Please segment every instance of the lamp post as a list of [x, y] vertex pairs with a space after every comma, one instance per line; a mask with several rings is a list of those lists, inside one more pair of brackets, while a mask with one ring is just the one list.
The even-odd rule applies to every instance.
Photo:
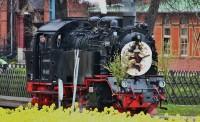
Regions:
[[10, 55], [14, 54], [13, 53], [13, 11], [14, 13], [13, 9], [14, 11], [13, 4], [13, 0], [10, 0], [10, 42], [11, 48], [10, 52], [11, 50]]
[[49, 7], [50, 11], [50, 20], [55, 20], [56, 19], [55, 12], [55, 3], [56, 5], [55, 0], [50, 0], [50, 9]]

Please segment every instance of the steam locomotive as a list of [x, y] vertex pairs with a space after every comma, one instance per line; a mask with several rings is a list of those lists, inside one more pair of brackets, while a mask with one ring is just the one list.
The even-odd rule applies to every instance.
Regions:
[[[74, 18], [62, 20], [55, 20], [39, 28], [33, 39], [33, 49], [25, 51], [27, 71], [27, 90], [32, 96], [32, 104], [37, 103], [40, 105], [49, 105], [53, 103], [57, 103], [58, 95], [58, 79], [63, 81], [63, 94], [62, 106], [71, 106], [73, 94], [75, 77], [74, 76], [74, 68], [78, 69], [77, 81], [76, 100], [80, 106], [90, 108], [97, 108], [101, 110], [105, 107], [112, 106], [122, 112], [127, 111], [135, 112], [140, 111], [144, 111], [153, 114], [161, 101], [165, 100], [164, 92], [165, 82], [162, 76], [158, 76], [157, 65], [157, 55], [153, 38], [148, 33], [147, 25], [143, 24], [129, 25], [124, 24], [124, 20], [122, 17], [110, 16], [106, 16], [101, 18], [93, 16], [86, 20], [84, 19], [74, 19]], [[119, 86], [115, 77], [105, 67], [110, 61], [114, 60], [114, 55], [120, 55], [122, 66], [128, 64], [126, 69], [127, 77], [120, 82]], [[45, 37], [45, 45], [41, 46], [41, 36]], [[79, 49], [79, 63], [77, 66], [76, 55]]]

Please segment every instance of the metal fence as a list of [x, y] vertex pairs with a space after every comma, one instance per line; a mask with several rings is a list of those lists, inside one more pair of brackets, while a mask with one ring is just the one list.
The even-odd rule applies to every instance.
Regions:
[[[166, 79], [166, 91], [167, 101], [168, 103], [186, 105], [191, 105], [200, 104], [200, 72], [181, 72], [171, 71], [169, 72], [164, 74], [164, 75]], [[26, 86], [26, 70], [25, 65], [9, 65], [8, 69], [2, 73], [0, 73], [0, 95], [8, 96], [25, 97], [30, 97], [30, 94], [27, 93], [25, 88]]]
[[26, 70], [25, 65], [9, 65], [7, 69], [5, 71], [1, 71], [0, 76], [0, 95], [7, 96], [24, 97], [30, 97], [30, 93], [29, 95], [26, 91]]
[[166, 83], [166, 88], [167, 102], [170, 103], [174, 104], [189, 105], [195, 105], [200, 104], [200, 72], [183, 72], [185, 71], [179, 72], [175, 71], [171, 71], [166, 74], [165, 73]]

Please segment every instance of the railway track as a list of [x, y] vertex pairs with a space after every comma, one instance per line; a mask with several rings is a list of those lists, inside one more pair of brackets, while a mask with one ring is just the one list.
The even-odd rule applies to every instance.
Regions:
[[0, 95], [0, 107], [7, 107], [14, 108], [19, 106], [22, 105], [26, 104], [31, 101], [31, 98], [19, 97], [8, 96], [4, 96]]

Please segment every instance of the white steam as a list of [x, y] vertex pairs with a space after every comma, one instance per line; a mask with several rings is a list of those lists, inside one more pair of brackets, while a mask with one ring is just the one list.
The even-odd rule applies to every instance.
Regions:
[[106, 4], [107, 6], [106, 1], [107, 0], [79, 0], [80, 4], [81, 3], [87, 2], [91, 4], [99, 7], [102, 14], [106, 14], [107, 13], [107, 9]]

